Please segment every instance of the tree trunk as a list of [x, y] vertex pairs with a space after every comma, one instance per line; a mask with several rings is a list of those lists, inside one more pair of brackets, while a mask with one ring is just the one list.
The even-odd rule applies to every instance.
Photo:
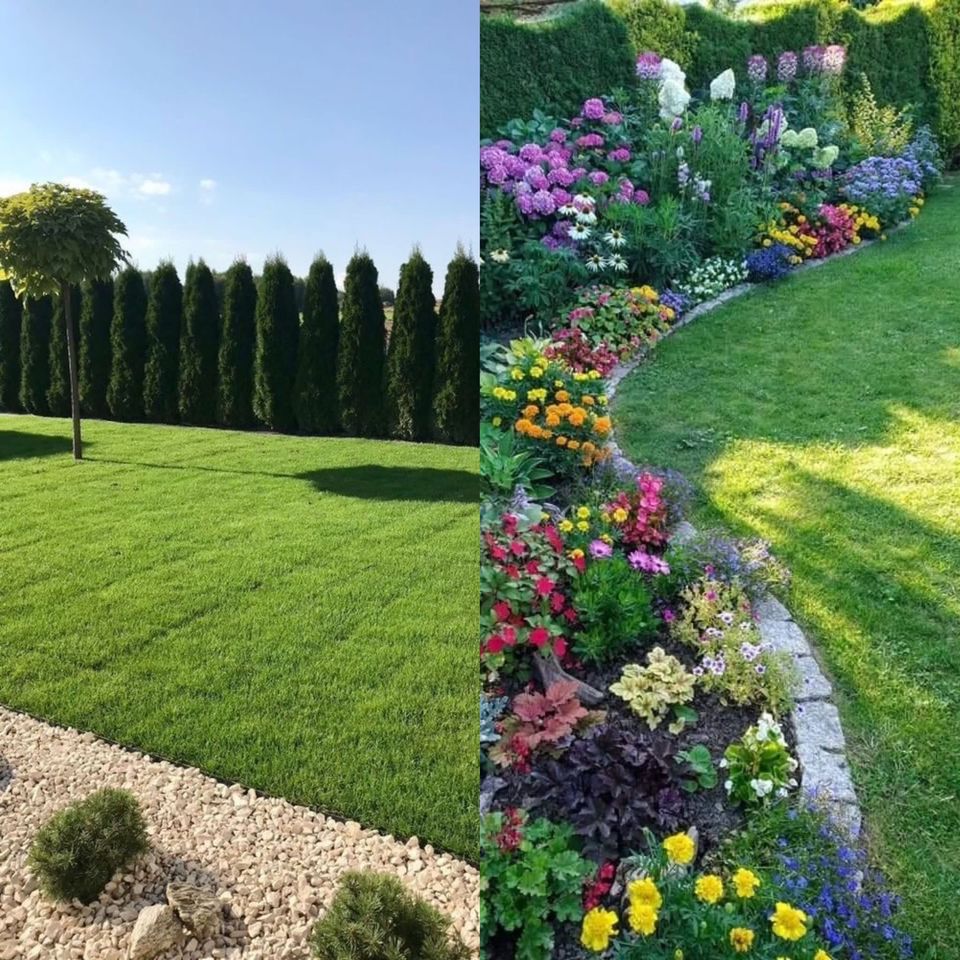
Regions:
[[75, 460], [82, 460], [82, 448], [78, 375], [78, 364], [77, 347], [72, 314], [72, 292], [68, 283], [61, 283], [61, 296], [63, 300], [64, 318], [66, 330], [73, 434], [73, 454]]
[[577, 696], [581, 704], [592, 706], [600, 704], [604, 699], [604, 693], [572, 676], [563, 669], [555, 653], [551, 650], [547, 655], [535, 655], [533, 659], [535, 669], [545, 690], [556, 681], [572, 681], [578, 684]]

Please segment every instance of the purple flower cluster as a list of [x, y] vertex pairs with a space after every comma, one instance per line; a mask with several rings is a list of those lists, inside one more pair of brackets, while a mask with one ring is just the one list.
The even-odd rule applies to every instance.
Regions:
[[779, 146], [780, 137], [788, 124], [782, 108], [779, 104], [772, 104], [765, 112], [759, 124], [751, 133], [749, 138], [752, 148], [751, 164], [755, 170], [762, 167], [767, 158], [776, 152]]
[[792, 51], [783, 51], [778, 58], [777, 71], [777, 77], [779, 82], [783, 84], [789, 84], [795, 79], [798, 69], [798, 58], [796, 53]]
[[792, 255], [791, 249], [783, 244], [774, 244], [750, 252], [745, 259], [745, 263], [748, 273], [748, 279], [752, 282], [767, 282], [783, 278], [791, 271], [790, 259]]
[[921, 192], [923, 184], [923, 173], [918, 163], [909, 156], [895, 157], [870, 157], [853, 166], [844, 174], [841, 189], [846, 198], [865, 207], [880, 218], [882, 223], [893, 223], [905, 219], [914, 197]]
[[661, 293], [660, 300], [661, 304], [674, 310], [676, 318], [679, 319], [689, 306], [688, 298], [678, 292], [668, 289]]
[[846, 49], [841, 45], [834, 44], [826, 46], [814, 45], [806, 47], [803, 51], [803, 65], [806, 72], [811, 75], [822, 74], [828, 76], [839, 76], [843, 70], [846, 58]]
[[656, 53], [652, 51], [646, 51], [639, 54], [636, 63], [636, 75], [643, 80], [655, 80], [659, 79], [661, 67], [661, 57]]
[[763, 55], [755, 54], [748, 58], [747, 63], [747, 75], [750, 81], [756, 84], [763, 84], [766, 80], [768, 69], [768, 64], [766, 59]]

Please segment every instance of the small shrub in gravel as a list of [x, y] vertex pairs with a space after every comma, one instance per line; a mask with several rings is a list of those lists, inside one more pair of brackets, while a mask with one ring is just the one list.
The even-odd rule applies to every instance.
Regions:
[[55, 900], [77, 899], [85, 903], [93, 902], [117, 870], [145, 852], [149, 847], [144, 820], [137, 799], [129, 792], [113, 789], [103, 789], [57, 813], [38, 833], [31, 848], [28, 861], [44, 893]]
[[313, 955], [320, 960], [466, 960], [470, 954], [465, 945], [450, 932], [450, 921], [425, 901], [409, 893], [397, 878], [383, 874], [354, 872], [346, 874], [328, 912], [315, 924], [311, 936]]

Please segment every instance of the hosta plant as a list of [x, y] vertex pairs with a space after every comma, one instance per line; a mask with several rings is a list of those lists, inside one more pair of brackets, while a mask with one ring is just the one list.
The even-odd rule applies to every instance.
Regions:
[[544, 693], [538, 691], [521, 693], [512, 701], [511, 714], [502, 721], [500, 742], [490, 751], [490, 758], [500, 766], [512, 766], [522, 771], [529, 771], [532, 757], [536, 754], [559, 755], [570, 744], [574, 735], [603, 720], [606, 715], [601, 711], [589, 711], [582, 706], [577, 696], [579, 684], [573, 680], [561, 680], [550, 685]]
[[733, 802], [748, 806], [767, 803], [774, 799], [786, 796], [790, 788], [798, 786], [794, 775], [799, 763], [789, 754], [782, 729], [769, 713], [763, 713], [757, 723], [749, 728], [740, 740], [727, 747], [720, 765], [726, 772], [725, 789]]
[[[690, 702], [694, 697], [695, 678], [678, 659], [665, 653], [661, 647], [656, 646], [647, 654], [647, 665], [629, 664], [625, 666], [620, 680], [610, 686], [610, 691], [627, 702], [632, 710], [643, 719], [651, 730], [656, 729], [674, 708]], [[671, 724], [671, 732], [677, 732], [684, 727], [684, 719], [679, 719], [675, 730]]]

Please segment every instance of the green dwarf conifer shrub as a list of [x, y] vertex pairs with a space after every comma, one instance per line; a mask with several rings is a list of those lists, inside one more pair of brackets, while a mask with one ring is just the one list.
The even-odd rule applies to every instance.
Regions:
[[20, 357], [20, 373], [21, 377], [19, 398], [22, 409], [30, 414], [48, 414], [47, 392], [50, 382], [49, 358], [53, 305], [50, 297], [30, 298], [24, 303], [21, 324]]
[[175, 422], [178, 418], [178, 371], [183, 302], [183, 292], [176, 268], [172, 262], [161, 262], [151, 278], [146, 317], [146, 326], [148, 343], [144, 379], [144, 411], [147, 419], [163, 422]]
[[221, 335], [218, 356], [218, 421], [224, 425], [235, 428], [247, 427], [253, 423], [252, 397], [253, 391], [253, 363], [256, 334], [256, 320], [257, 292], [251, 268], [244, 260], [238, 260], [229, 269], [224, 280]]
[[186, 272], [183, 299], [183, 319], [180, 340], [179, 413], [184, 423], [211, 424], [216, 420], [219, 312], [213, 275], [208, 266], [201, 260], [189, 265]]
[[107, 389], [110, 377], [110, 334], [113, 312], [114, 289], [112, 280], [94, 280], [84, 285], [80, 317], [79, 366], [79, 386], [82, 410], [86, 415], [100, 418], [110, 416], [107, 401]]
[[126, 267], [117, 277], [114, 286], [114, 307], [111, 328], [111, 371], [107, 394], [107, 402], [112, 416], [119, 420], [138, 420], [143, 418], [143, 381], [146, 350], [146, 318], [147, 298], [142, 274], [135, 267]]
[[339, 335], [339, 311], [337, 290], [332, 265], [322, 256], [318, 256], [311, 265], [305, 286], [302, 323], [300, 329], [297, 373], [295, 385], [295, 411], [299, 429], [307, 433], [330, 433], [337, 427], [337, 397], [336, 378]]
[[297, 428], [293, 401], [298, 349], [299, 323], [295, 299], [294, 279], [288, 265], [279, 255], [266, 261], [259, 286], [256, 310], [256, 341], [254, 371], [254, 411], [258, 419], [271, 429], [290, 433]]

